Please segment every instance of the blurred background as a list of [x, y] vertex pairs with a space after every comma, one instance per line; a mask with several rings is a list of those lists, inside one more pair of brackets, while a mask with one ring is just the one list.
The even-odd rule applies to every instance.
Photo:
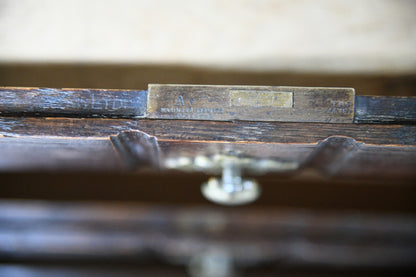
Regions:
[[146, 88], [148, 83], [199, 83], [230, 84], [351, 86], [357, 88], [359, 94], [390, 94], [410, 95], [415, 82], [416, 60], [416, 2], [409, 0], [354, 1], [288, 1], [270, 0], [248, 1], [237, 0], [223, 1], [206, 0], [190, 1], [185, 0], [171, 1], [137, 1], [131, 0], [107, 1], [0, 0], [0, 81], [2, 85], [31, 86], [119, 88]]
[[[208, 177], [202, 174], [168, 176], [123, 174], [1, 173], [0, 228], [0, 276], [7, 276], [150, 276], [154, 275], [171, 276], [231, 276], [231, 265], [234, 258], [247, 276], [274, 276], [278, 274], [289, 276], [368, 275], [389, 275], [409, 269], [409, 261], [399, 260], [416, 251], [412, 247], [395, 251], [395, 245], [415, 245], [416, 187], [410, 183], [378, 182], [364, 181], [352, 184], [346, 181], [262, 180], [264, 193], [257, 203], [243, 208], [224, 208], [208, 203], [200, 194], [199, 186]], [[175, 0], [65, 0], [0, 0], [0, 86], [58, 87], [146, 89], [148, 83], [316, 86], [333, 86], [354, 87], [359, 95], [381, 95], [416, 96], [416, 1], [408, 0], [353, 1], [343, 0], [292, 1], [274, 0]], [[363, 261], [359, 246], [372, 241], [375, 260]], [[33, 255], [13, 254], [16, 245], [24, 245]], [[278, 241], [281, 253], [266, 251], [267, 245]], [[392, 251], [399, 262], [392, 261], [391, 256], [380, 251], [380, 247]], [[232, 242], [234, 251], [230, 254], [221, 241]], [[39, 226], [31, 238], [27, 232], [34, 226]], [[328, 238], [334, 239], [324, 248], [320, 243]], [[13, 230], [21, 230], [20, 237], [13, 237]], [[255, 248], [261, 242], [264, 252]], [[383, 217], [391, 220], [383, 226]], [[294, 259], [285, 259], [286, 252]], [[206, 268], [216, 268], [213, 274]], [[336, 257], [330, 253], [344, 253]], [[52, 258], [58, 252], [59, 259]], [[253, 256], [244, 256], [245, 251]], [[115, 254], [106, 256], [103, 252]]]

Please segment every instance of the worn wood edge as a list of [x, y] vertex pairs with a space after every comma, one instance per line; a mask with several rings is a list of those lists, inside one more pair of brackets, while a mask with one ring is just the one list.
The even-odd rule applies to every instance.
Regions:
[[314, 143], [333, 135], [350, 137], [360, 142], [371, 144], [396, 145], [416, 145], [416, 125], [353, 124], [291, 123], [266, 122], [222, 122], [178, 120], [160, 120], [138, 119], [134, 120], [118, 119], [101, 119], [87, 118], [83, 119], [65, 118], [34, 118], [2, 117], [0, 121], [0, 135], [4, 137], [11, 136], [42, 136], [65, 137], [103, 137], [107, 138], [112, 135], [116, 135], [122, 131], [135, 130], [144, 132], [159, 139], [192, 140], [240, 142], [279, 143]]
[[[275, 89], [330, 90], [351, 90], [354, 97], [352, 97], [352, 104], [354, 108], [351, 121], [360, 124], [416, 124], [416, 97], [408, 96], [375, 96], [355, 95], [355, 88], [345, 87], [277, 86], [262, 86], [256, 85], [252, 86], [232, 85], [202, 85], [180, 84], [151, 84], [148, 85], [149, 91], [144, 90], [122, 89], [77, 88], [54, 88], [32, 87], [16, 87], [12, 86], [4, 87], [0, 87], [0, 92], [4, 91], [13, 90], [22, 92], [27, 91], [40, 91], [44, 90], [49, 92], [62, 93], [103, 92], [107, 93], [116, 92], [132, 92], [137, 93], [142, 92], [146, 92], [144, 99], [147, 99], [135, 108], [131, 104], [122, 107], [119, 112], [113, 109], [107, 110], [108, 101], [122, 101], [119, 99], [90, 99], [93, 103], [83, 102], [85, 109], [74, 106], [76, 101], [69, 95], [63, 96], [62, 99], [57, 98], [53, 101], [46, 96], [48, 103], [40, 105], [42, 101], [30, 108], [31, 103], [22, 101], [17, 99], [12, 104], [17, 105], [15, 110], [12, 108], [4, 106], [0, 111], [3, 116], [16, 116], [24, 115], [28, 116], [45, 117], [51, 116], [62, 117], [71, 117], [80, 118], [84, 117], [121, 118], [145, 118], [152, 115], [150, 103], [151, 93], [152, 89], [167, 87], [187, 88], [198, 87], [210, 89], [221, 88], [233, 89], [250, 88], [254, 90]], [[233, 121], [238, 119], [228, 118], [216, 118], [215, 120]], [[289, 122], [293, 120], [278, 120], [281, 122]], [[266, 121], [275, 121], [265, 118], [263, 119]], [[114, 102], [113, 106], [121, 105]], [[57, 108], [61, 102], [62, 108]], [[105, 101], [105, 105], [98, 102]], [[250, 121], [249, 118], [241, 120]], [[51, 104], [49, 101], [56, 102]], [[168, 119], [177, 119], [175, 118], [165, 118]], [[204, 120], [200, 118], [196, 120]]]
[[81, 118], [85, 117], [108, 118], [141, 118], [145, 117], [147, 108], [147, 90], [96, 89], [92, 89], [78, 88], [74, 89], [48, 88], [36, 87], [32, 88], [16, 87], [0, 87], [0, 115], [5, 116], [27, 116], [46, 117], [50, 116], [57, 117], [66, 117]]
[[361, 124], [416, 124], [416, 97], [390, 96], [361, 96], [356, 96], [354, 119], [354, 123]]

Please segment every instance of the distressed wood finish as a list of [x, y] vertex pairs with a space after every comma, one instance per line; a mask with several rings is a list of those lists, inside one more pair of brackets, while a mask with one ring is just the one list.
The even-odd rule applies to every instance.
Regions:
[[63, 89], [6, 87], [0, 88], [0, 116], [68, 117], [77, 118], [87, 117], [112, 118], [135, 118], [176, 119], [231, 121], [235, 120], [256, 121], [344, 123], [362, 123], [371, 124], [375, 123], [414, 124], [416, 120], [416, 97], [388, 97], [354, 96], [354, 90], [345, 88], [284, 87], [280, 86], [227, 86], [187, 85], [150, 85], [150, 91], [93, 89]]
[[[7, 117], [0, 118], [0, 141], [2, 170], [47, 170], [51, 171], [68, 170], [141, 170], [146, 166], [154, 170], [181, 169], [171, 165], [179, 162], [173, 160], [184, 158], [191, 162], [199, 156], [227, 155], [232, 154], [257, 160], [268, 159], [278, 165], [283, 163], [295, 165], [284, 173], [288, 175], [307, 169], [315, 170], [319, 175], [336, 178], [386, 178], [410, 181], [415, 179], [416, 129], [414, 122], [414, 99], [358, 97], [360, 104], [355, 108], [357, 124], [352, 124], [355, 98], [353, 89], [337, 88], [324, 88], [176, 85], [149, 85], [150, 91], [137, 91], [69, 89], [6, 88], [0, 91], [3, 96], [1, 110]], [[130, 119], [57, 118], [65, 115], [69, 116], [126, 117]], [[10, 115], [35, 115], [36, 117], [17, 118]], [[267, 169], [260, 171], [281, 174], [276, 166], [275, 171]], [[397, 124], [377, 125], [378, 119], [381, 123], [392, 122]], [[132, 119], [138, 116], [150, 119]], [[291, 123], [275, 121], [296, 121]], [[388, 112], [380, 112], [384, 107]], [[173, 162], [168, 166], [168, 160]]]
[[398, 97], [376, 96], [356, 96], [356, 101], [355, 114], [354, 123], [391, 123], [412, 124], [416, 124], [416, 97]]
[[260, 122], [224, 122], [177, 120], [157, 120], [99, 119], [90, 118], [82, 119], [60, 118], [31, 118], [5, 117], [0, 119], [0, 136], [52, 136], [75, 137], [102, 137], [107, 138], [112, 135], [116, 135], [121, 131], [136, 130], [144, 132], [159, 139], [184, 140], [222, 141], [235, 142], [288, 143], [314, 143], [332, 136], [344, 136], [353, 138], [357, 141], [369, 144], [377, 144], [416, 145], [416, 126], [410, 125], [342, 124], [296, 123]]
[[81, 117], [118, 117], [125, 118], [144, 117], [146, 112], [147, 91], [129, 90], [86, 89], [63, 89], [41, 88], [0, 88], [0, 116], [14, 115], [35, 116], [58, 116]]
[[[3, 198], [33, 198], [36, 202], [0, 200], [0, 275], [11, 276], [24, 274], [34, 276], [57, 275], [105, 276], [126, 275], [125, 264], [136, 266], [130, 276], [169, 276], [173, 267], [181, 277], [188, 262], [216, 246], [231, 254], [236, 265], [256, 277], [259, 268], [267, 268], [271, 276], [279, 275], [285, 267], [304, 270], [302, 274], [337, 275], [346, 271], [353, 276], [384, 273], [399, 274], [416, 269], [416, 230], [414, 197], [416, 174], [416, 131], [415, 98], [402, 98], [357, 96], [355, 124], [290, 123], [241, 121], [231, 122], [147, 119], [131, 119], [145, 115], [144, 92], [109, 90], [57, 90], [32, 88], [7, 94], [0, 106], [0, 166]], [[199, 205], [207, 204], [200, 194], [199, 185], [209, 177], [199, 172], [186, 173], [169, 170], [164, 161], [170, 158], [194, 159], [198, 155], [211, 156], [219, 153], [231, 153], [260, 160], [265, 158], [299, 163], [299, 169], [282, 173], [273, 172], [254, 177], [263, 185], [264, 193], [259, 202], [249, 207], [233, 209]], [[77, 203], [74, 199], [83, 200], [141, 201], [157, 205]], [[278, 100], [273, 108], [294, 104], [276, 94]], [[404, 90], [410, 95], [415, 81], [412, 76]], [[375, 82], [389, 92], [392, 86]], [[265, 103], [270, 95], [266, 92], [259, 103]], [[308, 209], [286, 211], [285, 206]], [[238, 92], [230, 98], [234, 101], [243, 94]], [[42, 203], [38, 199], [48, 199], [56, 202]], [[243, 119], [255, 120], [248, 112]], [[64, 76], [65, 83], [77, 79]], [[238, 103], [243, 109], [250, 101]], [[326, 209], [329, 213], [318, 212], [313, 209]], [[222, 83], [216, 75], [213, 83]], [[384, 214], [369, 214], [377, 210]], [[58, 199], [68, 201], [59, 204]]]

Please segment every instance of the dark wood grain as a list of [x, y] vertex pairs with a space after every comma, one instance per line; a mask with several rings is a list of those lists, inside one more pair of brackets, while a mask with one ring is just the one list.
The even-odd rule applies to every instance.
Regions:
[[53, 136], [76, 137], [108, 137], [124, 131], [135, 130], [144, 132], [161, 140], [192, 140], [215, 141], [242, 142], [247, 141], [252, 142], [271, 143], [316, 143], [331, 136], [344, 136], [353, 138], [358, 142], [373, 144], [416, 145], [416, 126], [410, 125], [340, 124], [298, 123], [256, 122], [223, 122], [201, 121], [171, 120], [138, 120], [116, 119], [96, 119], [44, 118], [26, 118], [10, 117], [8, 118], [0, 118], [0, 135], [5, 136]]
[[110, 139], [87, 139], [65, 138], [25, 137], [26, 138], [7, 137], [9, 138], [0, 138], [0, 171], [4, 172], [45, 171], [51, 172], [76, 171], [86, 171], [99, 172], [111, 170], [112, 171], [119, 171], [124, 169], [127, 165], [124, 164], [117, 153], [113, 149]]
[[149, 92], [142, 90], [70, 89], [34, 88], [26, 87], [0, 87], [0, 115], [4, 116], [69, 117], [75, 118], [88, 117], [137, 118], [201, 120], [231, 121], [235, 120], [256, 121], [343, 123], [364, 123], [368, 124], [377, 123], [414, 124], [416, 120], [416, 97], [380, 97], [360, 96], [354, 97], [354, 89], [346, 88], [328, 88], [273, 86], [218, 86], [196, 85], [149, 85]]
[[[194, 121], [132, 120], [96, 119], [24, 118], [16, 119], [8, 118], [8, 125], [1, 125], [4, 131], [0, 143], [2, 171], [13, 170], [83, 171], [98, 170], [115, 172], [127, 169], [134, 170], [143, 170], [144, 166], [151, 166], [152, 170], [163, 169], [181, 169], [168, 165], [168, 160], [186, 158], [192, 160], [199, 156], [211, 157], [218, 154], [237, 153], [241, 156], [257, 160], [270, 159], [280, 162], [296, 163], [298, 169], [282, 172], [265, 169], [261, 170], [278, 176], [299, 173], [309, 168], [317, 171], [318, 175], [341, 179], [354, 179], [359, 180], [363, 178], [384, 179], [409, 182], [416, 179], [416, 166], [415, 125], [365, 125], [351, 124], [265, 123]], [[352, 144], [354, 151], [348, 150]]]
[[54, 116], [83, 117], [122, 117], [127, 118], [142, 117], [146, 114], [147, 100], [147, 91], [131, 90], [79, 89], [63, 89], [41, 88], [28, 88], [0, 87], [0, 116], [14, 115], [35, 116]]
[[145, 264], [132, 261], [112, 262], [98, 262], [90, 264], [80, 261], [76, 262], [64, 262], [60, 263], [44, 262], [18, 263], [8, 262], [2, 263], [0, 267], [0, 276], [17, 277], [71, 277], [75, 276], [80, 277], [112, 277], [116, 276], [131, 277], [166, 276], [167, 277], [188, 277], [185, 267], [156, 263], [150, 261]]
[[[185, 275], [184, 262], [176, 257], [189, 257], [196, 251], [215, 245], [227, 245], [241, 253], [238, 263], [250, 267], [248, 276], [259, 276], [258, 267], [267, 268], [269, 276], [279, 275], [286, 264], [294, 263], [295, 272], [283, 272], [285, 276], [310, 276], [318, 271], [325, 276], [344, 274], [349, 276], [402, 275], [403, 267], [415, 271], [414, 202], [416, 129], [414, 122], [414, 104], [400, 98], [359, 98], [371, 101], [358, 106], [357, 124], [321, 124], [185, 121], [79, 118], [84, 117], [127, 117], [132, 117], [129, 108], [121, 112], [104, 110], [105, 101], [93, 108], [84, 105], [81, 112], [78, 100], [68, 97], [69, 106], [61, 105], [56, 111], [51, 104], [42, 105], [33, 98], [32, 110], [25, 113], [7, 113], [8, 118], [0, 117], [0, 146], [4, 146], [0, 160], [0, 166], [13, 166], [13, 156], [18, 158], [18, 166], [26, 165], [26, 169], [38, 166], [33, 173], [12, 172], [11, 167], [1, 174], [2, 197], [59, 200], [108, 200], [164, 203], [170, 206], [124, 205], [105, 205], [68, 202], [50, 204], [19, 202], [0, 203], [0, 276], [54, 276], [58, 275], [103, 276], [168, 276], [173, 273], [168, 257], [174, 257], [175, 276]], [[326, 75], [255, 72], [237, 72], [182, 67], [90, 65], [0, 65], [0, 85], [69, 87], [144, 88], [150, 83], [173, 83], [332, 86], [355, 87], [359, 94], [415, 96], [415, 75], [405, 76]], [[120, 174], [119, 170], [155, 163], [148, 156], [156, 157], [140, 139], [128, 134], [140, 132], [155, 138], [162, 154], [171, 156], [205, 154], [234, 149], [253, 157], [271, 157], [304, 161], [304, 170], [290, 180], [279, 174], [256, 177], [265, 191], [257, 204], [241, 209], [202, 208], [196, 205], [207, 204], [200, 194], [199, 185], [209, 177], [200, 173], [187, 173], [170, 171]], [[259, 259], [268, 257], [267, 262], [256, 265], [243, 254], [251, 254]], [[128, 153], [126, 158], [111, 136], [121, 140]], [[328, 173], [333, 177], [323, 179], [311, 173], [310, 169]], [[286, 212], [284, 206], [301, 207], [309, 210]], [[328, 210], [330, 214], [314, 213], [315, 208]], [[133, 264], [131, 271], [124, 271], [125, 262]], [[384, 212], [380, 215], [368, 214], [364, 211]], [[15, 99], [11, 98], [6, 108], [11, 108]], [[43, 173], [38, 170], [50, 169], [55, 173]], [[114, 261], [124, 264], [115, 269]], [[298, 275], [301, 266], [307, 268]], [[20, 118], [29, 115], [39, 118]], [[393, 214], [399, 210], [407, 214]]]
[[383, 96], [385, 97], [377, 96], [356, 96], [354, 123], [389, 123], [416, 124], [416, 97], [391, 97]]
[[231, 255], [236, 265], [244, 268], [261, 266], [265, 263], [276, 266], [289, 265], [320, 265], [345, 268], [356, 267], [383, 268], [413, 266], [416, 260], [416, 222], [413, 216], [400, 214], [378, 215], [354, 212], [344, 213], [319, 212], [296, 210], [285, 210], [244, 208], [236, 210], [221, 208], [194, 207], [192, 210], [185, 206], [164, 206], [91, 203], [52, 203], [25, 201], [0, 201], [0, 260], [19, 261], [41, 260], [45, 261], [92, 260], [129, 260], [142, 261], [152, 257], [160, 262], [187, 265], [190, 259], [212, 248], [219, 247]]

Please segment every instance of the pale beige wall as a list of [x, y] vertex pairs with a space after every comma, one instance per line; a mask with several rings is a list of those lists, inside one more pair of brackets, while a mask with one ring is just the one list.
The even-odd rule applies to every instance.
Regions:
[[416, 72], [416, 1], [396, 0], [362, 1], [358, 0], [314, 0], [281, 1], [277, 0], [148, 0], [144, 1], [124, 0], [62, 0], [0, 0], [0, 63], [12, 62], [127, 63], [183, 64], [204, 66], [285, 71], [399, 73]]

